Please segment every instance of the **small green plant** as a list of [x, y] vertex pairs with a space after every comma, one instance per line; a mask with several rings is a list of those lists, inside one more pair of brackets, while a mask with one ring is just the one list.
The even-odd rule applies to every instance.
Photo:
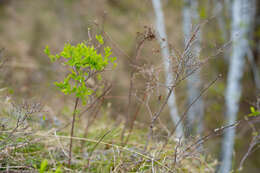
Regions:
[[39, 173], [47, 173], [45, 172], [50, 173], [62, 173], [60, 165], [55, 171], [56, 172], [50, 171], [48, 171], [48, 161], [49, 160], [45, 159], [41, 162], [40, 168], [38, 169]]
[[98, 95], [98, 90], [92, 89], [88, 84], [88, 80], [92, 78], [93, 79], [102, 80], [101, 72], [103, 72], [108, 65], [111, 64], [115, 67], [117, 64], [115, 63], [116, 57], [111, 56], [112, 52], [110, 47], [104, 47], [103, 51], [99, 53], [99, 48], [103, 46], [104, 43], [102, 35], [96, 35], [96, 39], [99, 45], [93, 47], [93, 44], [87, 42], [78, 44], [74, 46], [68, 43], [64, 47], [63, 51], [55, 55], [51, 55], [48, 45], [45, 49], [45, 52], [53, 63], [58, 60], [62, 60], [62, 64], [68, 68], [68, 73], [64, 80], [60, 82], [55, 82], [55, 84], [65, 95], [72, 94], [75, 96], [75, 105], [74, 107], [72, 124], [70, 137], [71, 135], [69, 154], [69, 159], [68, 164], [70, 167], [71, 157], [72, 141], [75, 119], [76, 114], [79, 101], [82, 101], [83, 105], [87, 103], [88, 97], [94, 94]]
[[250, 108], [251, 113], [247, 115], [249, 116], [247, 117], [254, 117], [260, 115], [260, 113], [257, 109], [256, 111], [255, 109], [252, 105]]
[[43, 173], [47, 170], [48, 162], [45, 158], [41, 163], [39, 171], [39, 173]]

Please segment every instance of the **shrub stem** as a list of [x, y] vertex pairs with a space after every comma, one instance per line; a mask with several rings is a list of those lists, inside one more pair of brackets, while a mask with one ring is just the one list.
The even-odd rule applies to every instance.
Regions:
[[74, 129], [75, 120], [77, 109], [78, 104], [79, 100], [79, 98], [76, 98], [75, 103], [74, 109], [73, 112], [73, 116], [71, 129], [70, 138], [69, 155], [68, 165], [70, 168], [71, 164], [72, 150], [73, 139]]

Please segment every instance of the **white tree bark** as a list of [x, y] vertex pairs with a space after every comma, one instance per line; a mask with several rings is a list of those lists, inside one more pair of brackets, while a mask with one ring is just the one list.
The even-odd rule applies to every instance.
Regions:
[[[183, 29], [185, 41], [184, 40], [185, 46], [189, 41], [192, 36], [192, 24], [199, 24], [198, 4], [198, 0], [184, 0], [183, 15]], [[204, 105], [203, 100], [201, 97], [191, 108], [188, 112], [187, 115], [187, 122], [188, 134], [193, 133], [201, 134], [203, 130], [203, 125]], [[188, 100], [188, 104], [192, 103], [194, 99], [200, 95], [201, 81], [200, 75], [200, 71], [199, 69], [187, 79]], [[200, 53], [201, 46], [200, 45], [201, 39], [201, 35], [199, 30], [196, 35], [196, 40], [192, 45], [192, 47], [190, 47], [191, 51], [194, 56], [188, 61], [189, 65], [192, 65], [192, 63], [198, 61], [198, 60]], [[192, 66], [189, 71], [193, 71]]]
[[[231, 35], [233, 40], [232, 47], [231, 59], [230, 59], [228, 76], [226, 94], [225, 101], [226, 99], [226, 121], [227, 125], [235, 123], [237, 115], [239, 108], [239, 102], [241, 94], [241, 84], [240, 80], [242, 79], [244, 66], [245, 62], [245, 57], [247, 53], [249, 42], [248, 38], [252, 25], [252, 21], [251, 19], [254, 14], [255, 0], [234, 0], [232, 6], [232, 31]], [[232, 166], [232, 155], [234, 146], [235, 132], [235, 128], [231, 128], [226, 130], [222, 144], [221, 163], [220, 167], [218, 171], [220, 173], [230, 173]]]
[[[215, 2], [214, 15], [216, 16], [219, 28], [220, 29], [223, 40], [225, 43], [228, 42], [228, 35], [226, 27], [227, 20], [226, 22], [225, 19], [223, 15], [224, 14], [224, 10], [223, 5], [227, 5], [226, 6], [226, 8], [230, 10], [227, 11], [231, 14], [232, 10], [230, 7], [230, 0], [225, 0], [224, 4], [219, 0], [216, 0]], [[260, 79], [259, 70], [253, 56], [252, 49], [251, 51], [250, 45], [248, 45], [247, 56], [250, 66], [252, 70], [255, 84], [257, 89], [260, 90]], [[224, 52], [224, 57], [227, 63], [229, 62], [229, 56], [230, 52], [226, 50]], [[254, 28], [253, 26], [251, 29], [250, 38], [253, 38]], [[252, 19], [248, 19], [253, 21], [255, 18], [255, 17], [250, 18]], [[251, 9], [254, 10], [252, 14], [256, 12], [256, 9]], [[229, 14], [228, 16], [230, 16]], [[255, 22], [251, 22], [253, 23]]]
[[[172, 86], [174, 81], [172, 67], [172, 62], [170, 56], [169, 47], [168, 45], [166, 32], [165, 28], [163, 11], [162, 9], [160, 0], [152, 0], [153, 7], [155, 12], [156, 22], [156, 26], [158, 33], [158, 40], [160, 44], [163, 60], [164, 64], [164, 68], [166, 80], [165, 83], [167, 87], [168, 87]], [[178, 114], [178, 109], [176, 104], [175, 95], [173, 91], [171, 95], [169, 98], [168, 102], [168, 106], [170, 110], [170, 115], [172, 120], [175, 125], [180, 121], [180, 118]], [[176, 136], [178, 137], [182, 137], [184, 133], [183, 132], [183, 127], [181, 122], [177, 127], [176, 132]], [[167, 89], [166, 91], [168, 95], [169, 90]]]

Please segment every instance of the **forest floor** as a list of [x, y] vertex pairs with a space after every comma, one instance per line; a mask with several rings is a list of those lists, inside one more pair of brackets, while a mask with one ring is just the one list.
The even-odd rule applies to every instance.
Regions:
[[[51, 127], [49, 120], [45, 118], [44, 114], [40, 119], [38, 114], [42, 112], [37, 110], [37, 104], [30, 104], [16, 105], [8, 103], [10, 101], [3, 101], [1, 111], [2, 115], [2, 120], [0, 136], [1, 147], [0, 160], [0, 168], [1, 172], [93, 172], [187, 172], [214, 172], [217, 163], [216, 160], [202, 152], [198, 148], [187, 150], [187, 148], [193, 143], [184, 141], [179, 141], [170, 137], [166, 146], [167, 133], [159, 124], [155, 131], [158, 136], [154, 136], [153, 139], [149, 139], [149, 132], [145, 129], [141, 123], [137, 123], [131, 133], [128, 128], [124, 134], [124, 139], [122, 143], [123, 124], [112, 120], [106, 116], [99, 117], [86, 129], [81, 122], [77, 120], [73, 141], [72, 164], [68, 167], [68, 154], [70, 137], [68, 132], [71, 124], [68, 124]], [[194, 142], [197, 140], [188, 140]], [[4, 126], [4, 121], [7, 122]]]

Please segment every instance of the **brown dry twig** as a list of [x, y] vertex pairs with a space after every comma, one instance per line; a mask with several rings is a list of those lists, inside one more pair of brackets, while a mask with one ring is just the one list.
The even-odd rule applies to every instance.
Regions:
[[[102, 94], [98, 97], [88, 106], [82, 110], [78, 111], [80, 112], [78, 116], [78, 120], [79, 119], [91, 108], [100, 100], [104, 97], [111, 91], [112, 86], [111, 84], [107, 87], [108, 88], [104, 90]], [[57, 132], [62, 130], [68, 127], [71, 123], [70, 122], [64, 125], [64, 126], [59, 128], [59, 129], [56, 130]]]
[[252, 129], [253, 133], [253, 137], [249, 145], [249, 147], [247, 151], [242, 158], [239, 165], [239, 169], [237, 169], [241, 171], [243, 168], [244, 163], [246, 159], [247, 159], [249, 155], [253, 153], [256, 149], [254, 151], [255, 146], [260, 143], [260, 135], [256, 128], [252, 122], [247, 120], [248, 119], [244, 119], [248, 122], [248, 124]]
[[110, 130], [106, 132], [97, 142], [94, 146], [89, 155], [87, 163], [86, 168], [89, 168], [90, 164], [89, 166], [90, 163], [90, 160], [92, 156], [93, 153], [97, 147], [103, 140], [112, 130]]
[[[133, 62], [129, 61], [131, 62], [132, 66], [137, 66], [139, 57], [140, 57], [140, 53], [143, 47], [145, 42], [147, 41], [151, 41], [156, 38], [155, 37], [154, 30], [150, 27], [145, 26], [145, 31], [142, 33], [138, 33], [138, 36], [140, 40], [137, 44], [136, 48], [135, 57], [134, 59], [133, 57]], [[129, 124], [133, 124], [133, 122], [130, 122], [130, 108], [132, 104], [132, 97], [134, 81], [135, 74], [138, 72], [138, 69], [134, 68], [135, 69], [132, 69], [130, 76], [130, 80], [128, 96], [128, 100], [127, 115], [124, 127], [122, 131], [121, 138], [122, 143], [123, 145], [124, 136], [126, 129], [128, 125]], [[135, 121], [135, 119], [131, 119], [134, 121]]]

